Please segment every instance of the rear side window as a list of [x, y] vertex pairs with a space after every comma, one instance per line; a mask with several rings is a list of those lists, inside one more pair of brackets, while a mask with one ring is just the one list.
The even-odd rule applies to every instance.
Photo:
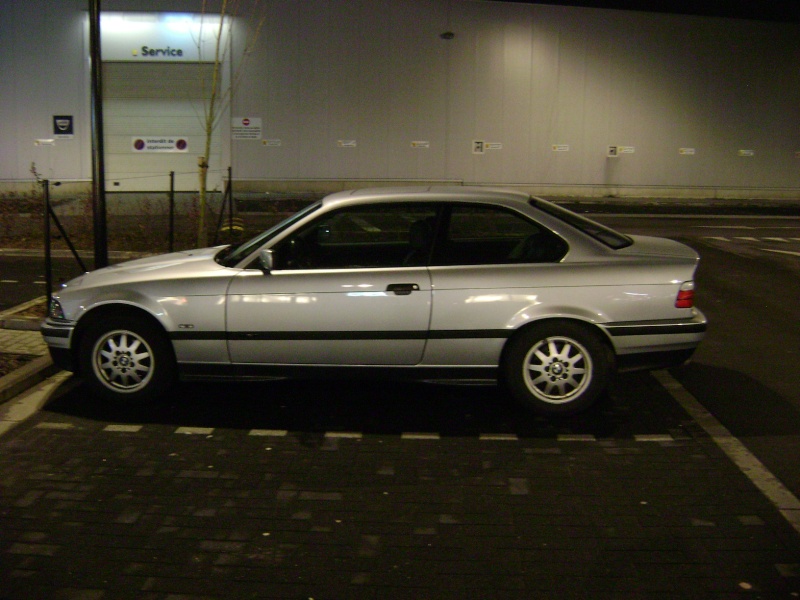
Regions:
[[568, 251], [567, 243], [550, 231], [515, 212], [498, 207], [483, 205], [453, 205], [447, 217], [445, 230], [434, 247], [433, 265], [458, 265], [503, 264], [558, 262]]
[[537, 208], [561, 220], [596, 240], [615, 250], [627, 247], [633, 244], [633, 240], [629, 237], [603, 225], [551, 203], [532, 198], [530, 203]]

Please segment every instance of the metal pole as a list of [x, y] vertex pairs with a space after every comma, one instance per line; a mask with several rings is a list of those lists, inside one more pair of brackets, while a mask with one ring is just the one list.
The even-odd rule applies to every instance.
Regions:
[[51, 209], [50, 205], [49, 180], [43, 180], [42, 183], [45, 205], [44, 218], [44, 242], [45, 264], [45, 279], [47, 302], [47, 309], [49, 312], [52, 295], [52, 273], [51, 250], [50, 219]]
[[229, 204], [228, 206], [229, 224], [229, 240], [232, 244], [234, 240], [233, 235], [233, 200], [232, 177], [232, 169], [230, 165], [228, 168], [228, 184], [227, 188]]
[[174, 252], [174, 224], [175, 202], [175, 172], [171, 170], [170, 175], [169, 211], [169, 252]]
[[102, 101], [102, 69], [100, 39], [100, 0], [89, 0], [90, 24], [90, 46], [91, 68], [92, 139], [93, 201], [95, 269], [108, 266], [108, 249], [105, 188], [104, 143]]

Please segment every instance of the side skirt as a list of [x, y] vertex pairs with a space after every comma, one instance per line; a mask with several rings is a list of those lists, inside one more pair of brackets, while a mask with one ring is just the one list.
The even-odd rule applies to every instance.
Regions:
[[495, 367], [394, 367], [348, 366], [264, 365], [237, 364], [229, 365], [194, 363], [179, 363], [179, 378], [184, 381], [209, 381], [226, 380], [259, 381], [291, 378], [296, 379], [355, 379], [410, 380], [445, 380], [475, 382], [480, 381], [496, 381], [500, 371]]

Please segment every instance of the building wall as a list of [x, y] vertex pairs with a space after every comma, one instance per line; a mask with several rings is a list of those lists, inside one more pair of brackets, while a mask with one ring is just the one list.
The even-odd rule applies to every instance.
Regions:
[[[0, 81], [0, 180], [32, 180], [31, 165], [35, 163], [36, 170], [43, 178], [60, 179], [85, 179], [91, 175], [90, 116], [89, 94], [90, 78], [88, 51], [84, 41], [88, 38], [88, 20], [85, 12], [86, 2], [79, 0], [42, 0], [35, 11], [28, 2], [2, 2], [3, 16], [0, 20], [0, 61], [3, 65], [3, 75]], [[59, 141], [56, 146], [35, 145], [36, 140], [53, 139], [53, 120], [54, 115], [72, 115], [75, 119], [76, 131], [73, 139]]]
[[[356, 185], [377, 181], [446, 181], [523, 186], [543, 193], [796, 196], [800, 187], [800, 35], [799, 25], [544, 5], [461, 0], [267, 0], [265, 23], [243, 67], [233, 69], [239, 80], [229, 115], [262, 119], [262, 140], [232, 139], [226, 130], [220, 135], [236, 179], [252, 188]], [[28, 179], [30, 162], [45, 165], [50, 178], [79, 179], [90, 177], [88, 82], [85, 2], [74, 0], [39, 0], [51, 8], [32, 15], [14, 3], [0, 25], [0, 54], [8, 73], [0, 93], [0, 180]], [[78, 128], [75, 138], [51, 147], [35, 147], [32, 140], [48, 136], [53, 114], [74, 114]], [[104, 10], [193, 10], [189, 0], [107, 0]], [[240, 52], [253, 22], [237, 21], [233, 38]], [[607, 157], [609, 145], [622, 148], [617, 158]], [[476, 140], [484, 143], [482, 153], [474, 153]]]

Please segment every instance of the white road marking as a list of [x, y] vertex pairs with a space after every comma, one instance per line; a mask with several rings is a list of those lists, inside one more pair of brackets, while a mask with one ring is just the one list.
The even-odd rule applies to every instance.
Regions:
[[363, 436], [363, 434], [358, 432], [326, 432], [324, 437], [330, 439], [361, 439]]
[[675, 441], [672, 435], [666, 434], [647, 434], [643, 435], [634, 435], [635, 441], [642, 442], [671, 442]]
[[177, 434], [190, 435], [210, 435], [214, 433], [214, 428], [194, 427], [179, 427], [173, 432]]
[[788, 251], [772, 249], [761, 249], [768, 252], [771, 252], [785, 254], [797, 256], [800, 256], [800, 252]]
[[597, 441], [595, 436], [590, 434], [561, 434], [557, 436], [557, 440], [561, 442], [593, 442]]
[[479, 440], [484, 441], [518, 441], [519, 437], [515, 434], [491, 433], [489, 434], [480, 434]]
[[707, 433], [720, 448], [767, 498], [771, 501], [794, 529], [800, 534], [800, 501], [782, 482], [725, 427], [679, 382], [665, 370], [653, 372], [655, 377], [670, 394]]
[[249, 436], [274, 437], [284, 437], [288, 435], [288, 430], [261, 429], [254, 429], [249, 432]]
[[401, 434], [401, 439], [408, 440], [440, 440], [440, 434], [436, 433], [414, 432], [406, 432]]
[[110, 424], [104, 428], [104, 431], [110, 432], [131, 433], [137, 433], [142, 429], [143, 425], [134, 425], [114, 424]]

